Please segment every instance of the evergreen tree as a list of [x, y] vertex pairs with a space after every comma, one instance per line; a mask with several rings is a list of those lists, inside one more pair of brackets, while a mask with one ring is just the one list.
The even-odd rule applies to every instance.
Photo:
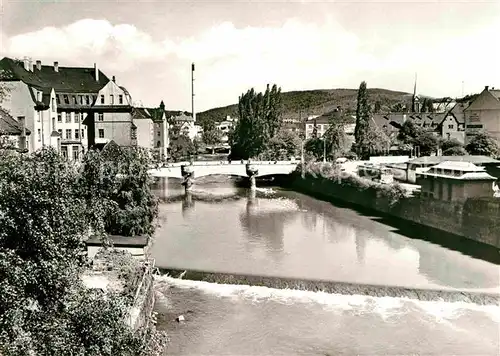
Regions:
[[366, 138], [369, 128], [370, 112], [370, 108], [368, 103], [368, 99], [367, 86], [364, 80], [360, 85], [358, 92], [357, 99], [356, 121], [355, 132], [356, 149], [357, 153], [360, 157], [366, 156], [370, 149], [369, 144], [366, 140]]

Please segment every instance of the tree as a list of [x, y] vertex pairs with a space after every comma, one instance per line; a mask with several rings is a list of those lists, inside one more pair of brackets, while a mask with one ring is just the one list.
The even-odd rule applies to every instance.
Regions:
[[466, 146], [465, 148], [468, 153], [472, 155], [483, 155], [487, 156], [496, 157], [499, 152], [499, 148], [496, 140], [486, 133], [482, 132], [477, 134], [476, 134]]
[[467, 151], [461, 146], [453, 146], [455, 147], [451, 147], [445, 150], [443, 150], [443, 155], [448, 156], [460, 156], [467, 155]]
[[275, 136], [271, 138], [268, 144], [267, 149], [263, 154], [263, 159], [272, 160], [287, 160], [291, 157], [296, 157], [300, 150], [301, 146], [301, 141], [299, 136], [294, 132], [286, 130], [280, 130]]
[[324, 133], [323, 138], [326, 144], [327, 158], [336, 158], [342, 155], [346, 147], [347, 139], [345, 132], [345, 121], [344, 117], [331, 116], [329, 119], [329, 126], [326, 132]]
[[178, 161], [189, 159], [191, 156], [196, 154], [196, 149], [193, 143], [188, 136], [182, 134], [170, 142], [170, 155], [171, 159], [177, 162]]
[[418, 136], [422, 133], [422, 131], [414, 122], [414, 121], [409, 119], [404, 122], [401, 127], [398, 133], [397, 138], [401, 143], [406, 144], [414, 145], [416, 141]]
[[[68, 162], [53, 149], [49, 148], [29, 155], [21, 155], [8, 152], [0, 153], [0, 291], [0, 354], [6, 356], [29, 355], [33, 354], [41, 356], [58, 355], [64, 356], [77, 355], [103, 356], [120, 355], [132, 356], [147, 354], [141, 339], [142, 332], [136, 335], [124, 323], [130, 301], [122, 296], [86, 289], [81, 282], [81, 273], [88, 263], [83, 239], [88, 236], [90, 222], [97, 229], [104, 228], [105, 222], [95, 223], [90, 219], [106, 219], [106, 209], [100, 211], [105, 204], [95, 204], [102, 200], [114, 200], [109, 194], [117, 181], [129, 188], [128, 192], [136, 202], [144, 200], [145, 193], [137, 195], [147, 182], [137, 169], [124, 164], [118, 172], [132, 176], [118, 179], [110, 176], [115, 166], [108, 168], [95, 161], [96, 152], [92, 152], [82, 172]], [[149, 212], [136, 211], [133, 213], [148, 216]], [[97, 175], [91, 181], [89, 174]], [[88, 184], [85, 189], [81, 188], [82, 183]], [[120, 188], [115, 194], [120, 195]]]
[[235, 158], [244, 158], [255, 157], [266, 150], [269, 140], [278, 133], [282, 123], [281, 114], [281, 89], [274, 84], [270, 90], [269, 84], [264, 94], [258, 93], [252, 88], [240, 97], [238, 106], [239, 114], [239, 119], [231, 136], [231, 155]]
[[370, 150], [370, 146], [366, 139], [367, 134], [369, 130], [370, 122], [370, 108], [368, 102], [368, 94], [367, 89], [366, 82], [363, 81], [360, 85], [357, 96], [356, 124], [354, 135], [356, 143], [355, 147], [357, 151], [358, 156], [362, 157], [367, 155]]
[[216, 129], [211, 129], [207, 131], [204, 131], [202, 135], [202, 141], [208, 146], [212, 146], [212, 155], [214, 152], [215, 146], [221, 144], [222, 140], [222, 132], [219, 130], [215, 128]]
[[380, 101], [378, 100], [377, 100], [374, 105], [374, 113], [379, 113], [381, 111], [382, 105]]
[[444, 139], [446, 140], [441, 140], [440, 145], [444, 155], [444, 152], [453, 148], [460, 147], [458, 148], [463, 148], [463, 144], [459, 141], [455, 139]]
[[419, 146], [419, 151], [421, 155], [426, 156], [428, 156], [437, 151], [439, 140], [433, 133], [425, 131], [424, 132], [420, 132], [416, 139], [415, 140], [415, 145]]

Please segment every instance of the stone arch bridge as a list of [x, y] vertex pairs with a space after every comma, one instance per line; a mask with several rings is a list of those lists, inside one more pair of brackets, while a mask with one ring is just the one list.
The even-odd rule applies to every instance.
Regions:
[[150, 174], [154, 177], [167, 177], [183, 179], [183, 184], [188, 191], [196, 178], [212, 175], [223, 175], [249, 177], [251, 189], [256, 187], [255, 178], [258, 177], [276, 175], [286, 175], [291, 173], [297, 168], [298, 162], [290, 161], [244, 161], [240, 162], [207, 162], [177, 163], [169, 164], [160, 168], [149, 170]]

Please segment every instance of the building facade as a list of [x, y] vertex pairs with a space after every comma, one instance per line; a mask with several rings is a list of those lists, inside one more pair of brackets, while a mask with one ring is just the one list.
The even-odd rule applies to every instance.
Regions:
[[446, 161], [434, 166], [433, 166], [418, 174], [417, 175], [416, 183], [421, 186], [421, 194], [424, 196], [446, 201], [463, 201], [473, 197], [494, 197], [493, 183], [496, 181], [496, 178], [488, 174], [483, 167], [479, 167], [469, 162], [454, 162]]
[[465, 115], [465, 142], [466, 144], [476, 135], [481, 132], [485, 132], [500, 142], [500, 90], [487, 87], [476, 97], [464, 111]]

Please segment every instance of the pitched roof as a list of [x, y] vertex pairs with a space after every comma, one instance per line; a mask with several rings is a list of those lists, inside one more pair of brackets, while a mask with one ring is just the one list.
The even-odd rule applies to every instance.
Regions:
[[32, 72], [25, 69], [22, 61], [18, 61], [5, 56], [0, 62], [0, 80], [20, 80], [29, 85], [39, 88], [54, 88], [56, 92], [67, 93], [96, 93], [105, 85], [109, 82], [108, 77], [99, 70], [99, 80], [95, 80], [95, 72], [94, 68], [72, 67], [63, 67], [59, 66], [57, 73], [54, 69], [53, 65], [42, 65], [39, 71], [35, 65]]
[[[19, 122], [12, 117], [7, 111], [2, 108], [0, 108], [0, 135], [21, 135], [22, 131], [21, 132], [22, 128]], [[30, 135], [30, 130], [26, 129], [26, 135]]]
[[492, 95], [498, 100], [500, 100], [500, 90], [496, 89], [492, 89], [490, 90], [489, 90]]
[[[444, 178], [462, 180], [496, 180], [496, 178], [490, 175], [485, 171], [484, 167], [479, 167], [470, 162], [460, 161], [444, 161], [440, 163], [427, 169], [426, 171], [418, 173], [418, 175], [425, 176], [441, 177]], [[446, 170], [451, 172], [445, 172]]]

